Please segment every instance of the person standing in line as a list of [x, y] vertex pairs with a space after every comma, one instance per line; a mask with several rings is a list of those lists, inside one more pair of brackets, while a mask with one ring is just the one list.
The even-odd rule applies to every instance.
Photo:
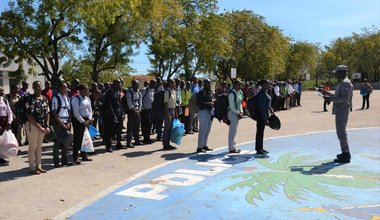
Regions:
[[[80, 161], [78, 159], [78, 153], [81, 149], [81, 146], [85, 129], [92, 123], [92, 114], [93, 114], [91, 106], [91, 101], [88, 96], [90, 91], [86, 85], [78, 85], [79, 94], [71, 98], [71, 102], [73, 110], [74, 117], [72, 118], [72, 122], [74, 134], [73, 147], [73, 158], [74, 164], [80, 164]], [[88, 157], [87, 153], [81, 150], [82, 161], [92, 161], [92, 159]]]
[[256, 113], [257, 117], [256, 130], [256, 134], [255, 149], [257, 154], [260, 155], [264, 154], [269, 153], [269, 152], [263, 149], [263, 143], [265, 126], [270, 124], [269, 123], [268, 118], [269, 118], [269, 114], [271, 103], [271, 97], [268, 93], [268, 90], [270, 90], [270, 85], [269, 81], [265, 80], [261, 80], [259, 83], [262, 87], [262, 89], [259, 93], [257, 97], [257, 103]]
[[167, 89], [165, 90], [164, 97], [164, 123], [163, 144], [163, 150], [173, 150], [178, 149], [170, 144], [172, 126], [172, 122], [174, 118], [178, 116], [176, 112], [176, 100], [175, 81], [171, 79], [169, 79], [167, 83]]
[[370, 93], [371, 95], [373, 88], [372, 90], [372, 86], [367, 82], [367, 79], [364, 79], [364, 83], [361, 88], [360, 92], [362, 96], [363, 102], [362, 101], [362, 106], [361, 110], [363, 110], [365, 106], [365, 102], [367, 104], [366, 107], [366, 109], [368, 109], [370, 105], [369, 101]]
[[[140, 91], [139, 90], [139, 85], [137, 80], [132, 80], [131, 84], [132, 88], [127, 91], [126, 94], [128, 109], [127, 135], [127, 148], [134, 148], [134, 146], [142, 145], [141, 144], [139, 138], [140, 116], [140, 114], [142, 106], [142, 95]], [[131, 143], [132, 138], [132, 134], [133, 134], [134, 140], [134, 144]]]
[[156, 133], [157, 134], [156, 141], [162, 141], [162, 130], [164, 119], [164, 97], [165, 91], [163, 85], [163, 83], [161, 79], [157, 77], [156, 80], [157, 84], [154, 96], [154, 100], [152, 104], [152, 113], [153, 111], [152, 118], [153, 123], [152, 130], [152, 134]]
[[235, 80], [233, 85], [233, 89], [229, 92], [228, 98], [229, 108], [227, 116], [230, 121], [228, 137], [228, 144], [229, 152], [232, 153], [240, 153], [240, 149], [238, 150], [236, 149], [236, 145], [235, 138], [237, 133], [237, 129], [239, 122], [239, 121], [243, 116], [243, 109], [241, 103], [243, 99], [243, 93], [241, 90], [242, 83], [238, 80]]
[[324, 94], [328, 97], [324, 97], [329, 101], [333, 101], [333, 107], [332, 112], [335, 116], [336, 133], [340, 143], [342, 153], [337, 155], [337, 157], [333, 162], [340, 163], [350, 163], [351, 156], [347, 136], [346, 127], [350, 110], [352, 97], [353, 93], [353, 86], [347, 75], [348, 70], [347, 66], [343, 65], [338, 65], [335, 69], [335, 75], [338, 80], [338, 83], [335, 89], [335, 94], [327, 93]]
[[297, 89], [296, 90], [296, 106], [302, 107], [300, 102], [301, 100], [301, 99], [303, 88], [301, 80], [296, 80]]
[[[69, 165], [67, 157], [68, 148], [72, 143], [71, 124], [69, 111], [71, 110], [70, 102], [67, 93], [67, 84], [63, 82], [59, 86], [59, 93], [52, 98], [52, 110], [51, 108], [52, 116], [52, 124], [56, 137], [53, 148], [53, 157], [54, 165], [56, 168], [60, 167], [64, 165]], [[61, 150], [61, 166], [59, 159], [59, 150]], [[67, 141], [63, 138], [71, 140], [71, 144]]]
[[5, 96], [5, 100], [6, 98], [8, 102], [13, 114], [13, 120], [11, 125], [12, 131], [16, 137], [16, 138], [18, 142], [19, 146], [22, 146], [21, 138], [22, 132], [22, 123], [17, 119], [16, 114], [16, 103], [22, 98], [18, 95], [18, 91], [19, 89], [17, 85], [18, 84], [13, 84], [12, 86], [11, 84], [10, 93], [6, 95]]
[[[2, 136], [5, 131], [6, 130], [10, 130], [13, 119], [13, 115], [9, 102], [4, 97], [3, 99], [4, 93], [4, 88], [0, 86], [0, 136]], [[10, 162], [2, 158], [0, 158], [0, 165], [8, 164]]]
[[212, 116], [211, 112], [213, 107], [212, 97], [211, 86], [211, 82], [209, 79], [205, 79], [203, 83], [204, 85], [203, 89], [200, 90], [197, 94], [197, 100], [199, 108], [198, 115], [200, 124], [198, 138], [198, 144], [196, 152], [200, 152], [213, 151], [207, 146], [208, 141], [208, 137], [211, 129], [212, 121]]
[[44, 136], [50, 132], [49, 125], [49, 119], [50, 121], [49, 112], [49, 104], [47, 98], [41, 95], [42, 90], [40, 81], [36, 81], [32, 84], [33, 86], [34, 94], [29, 96], [28, 101], [26, 104], [26, 109], [27, 117], [28, 121], [26, 122], [25, 127], [29, 144], [28, 152], [29, 166], [31, 174], [35, 174], [46, 173], [46, 170], [42, 169], [41, 164], [41, 155], [42, 147]]
[[102, 98], [103, 102], [101, 109], [101, 116], [103, 120], [104, 128], [103, 135], [103, 140], [105, 144], [107, 152], [113, 152], [112, 147], [112, 138], [116, 133], [117, 141], [117, 148], [125, 148], [121, 144], [121, 133], [118, 131], [121, 131], [121, 127], [123, 122], [123, 113], [121, 105], [121, 101], [119, 98], [119, 93], [121, 89], [121, 80], [115, 79], [112, 84], [110, 88], [106, 91]]
[[273, 88], [273, 100], [271, 104], [272, 108], [275, 112], [281, 109], [279, 107], [280, 95], [280, 88], [277, 81], [274, 81]]
[[[330, 103], [327, 99], [324, 99], [324, 104], [323, 106], [324, 110], [322, 111], [326, 112], [328, 111], [327, 109], [327, 105], [331, 104]], [[330, 90], [329, 84], [327, 81], [323, 87], [323, 90], [329, 92]]]
[[[192, 79], [192, 85], [191, 83], [190, 88], [192, 95], [197, 94], [201, 89], [200, 85], [199, 85], [196, 77], [194, 76]], [[190, 119], [191, 127], [191, 128], [193, 132], [197, 132], [199, 131], [198, 126], [198, 117], [197, 113], [195, 113], [191, 115], [192, 118]]]
[[183, 113], [181, 117], [182, 119], [182, 123], [184, 123], [185, 129], [185, 134], [192, 134], [191, 127], [189, 123], [191, 121], [189, 120], [190, 114], [189, 103], [191, 96], [190, 86], [190, 82], [188, 80], [187, 82], [183, 81], [181, 83], [182, 90], [181, 91], [181, 100], [182, 98], [181, 105], [182, 111]]
[[46, 97], [49, 103], [50, 104], [52, 100], [53, 96], [53, 92], [51, 84], [51, 82], [47, 80], [45, 83], [45, 88], [46, 89], [42, 90], [41, 94]]
[[154, 97], [156, 85], [156, 80], [152, 79], [154, 80], [150, 80], [149, 85], [144, 88], [140, 90], [142, 95], [142, 101], [141, 122], [141, 128], [144, 139], [143, 143], [146, 144], [152, 144], [154, 141], [150, 139], [151, 130], [152, 124], [152, 104], [154, 100]]
[[29, 89], [28, 91], [29, 85], [29, 83], [25, 81], [22, 81], [22, 87], [19, 89], [18, 94], [20, 97], [29, 96], [30, 94]]

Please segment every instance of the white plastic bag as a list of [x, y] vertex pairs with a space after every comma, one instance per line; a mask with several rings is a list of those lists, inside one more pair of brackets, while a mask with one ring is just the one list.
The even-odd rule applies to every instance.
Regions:
[[84, 132], [81, 146], [81, 151], [88, 152], [94, 152], [94, 149], [92, 140], [88, 129], [86, 128]]
[[15, 136], [10, 130], [6, 130], [0, 138], [0, 157], [2, 158], [6, 158], [13, 157], [17, 156], [18, 150], [18, 142]]

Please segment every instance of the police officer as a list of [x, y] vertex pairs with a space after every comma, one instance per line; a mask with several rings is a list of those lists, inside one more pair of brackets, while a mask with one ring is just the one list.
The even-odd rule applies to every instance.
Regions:
[[[137, 80], [132, 80], [132, 88], [127, 91], [126, 94], [128, 109], [127, 135], [127, 146], [128, 148], [132, 148], [137, 145], [141, 145], [139, 138], [140, 115], [140, 114], [142, 106], [142, 95], [140, 91], [139, 90], [139, 85]], [[132, 145], [131, 141], [132, 137], [132, 133], [135, 141], [134, 145]]]
[[334, 162], [339, 163], [349, 163], [351, 158], [347, 137], [346, 127], [350, 110], [352, 97], [353, 93], [353, 86], [350, 80], [348, 79], [347, 74], [348, 70], [347, 66], [343, 65], [338, 65], [334, 71], [335, 75], [339, 82], [338, 83], [335, 90], [335, 94], [327, 94], [327, 100], [333, 102], [332, 114], [335, 114], [336, 131], [338, 139], [339, 139], [342, 153], [337, 155], [337, 159], [334, 160]]

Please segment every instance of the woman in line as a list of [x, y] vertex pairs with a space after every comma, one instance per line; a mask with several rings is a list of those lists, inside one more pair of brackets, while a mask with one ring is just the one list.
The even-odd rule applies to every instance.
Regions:
[[229, 93], [228, 98], [229, 106], [229, 110], [227, 115], [230, 122], [229, 129], [228, 140], [228, 144], [229, 152], [232, 153], [240, 153], [240, 149], [238, 150], [236, 149], [236, 145], [235, 138], [237, 133], [237, 129], [239, 121], [243, 116], [243, 107], [242, 109], [243, 94], [242, 89], [241, 91], [242, 82], [238, 80], [237, 80], [235, 81], [234, 82], [233, 88]]

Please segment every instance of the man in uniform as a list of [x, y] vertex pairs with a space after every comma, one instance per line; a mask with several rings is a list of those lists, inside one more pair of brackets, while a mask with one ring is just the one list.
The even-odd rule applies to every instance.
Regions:
[[348, 79], [347, 74], [348, 70], [347, 66], [343, 65], [338, 65], [334, 71], [335, 75], [338, 80], [338, 83], [336, 87], [334, 95], [330, 93], [325, 93], [327, 101], [332, 101], [333, 105], [332, 114], [335, 114], [336, 131], [338, 138], [340, 142], [341, 148], [342, 153], [337, 155], [337, 159], [334, 160], [334, 162], [339, 163], [349, 163], [351, 158], [347, 137], [346, 127], [350, 110], [351, 103], [353, 92], [353, 86], [350, 80]]

